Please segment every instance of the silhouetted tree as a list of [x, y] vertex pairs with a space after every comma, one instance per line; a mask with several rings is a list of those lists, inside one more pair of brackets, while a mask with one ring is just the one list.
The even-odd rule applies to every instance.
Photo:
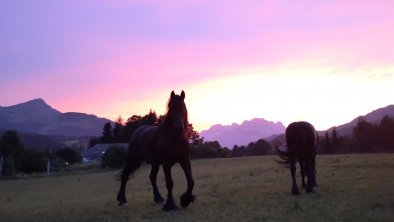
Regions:
[[189, 124], [188, 127], [188, 135], [189, 143], [196, 145], [197, 145], [203, 142], [203, 141], [202, 137], [201, 139], [199, 133], [195, 130], [194, 129], [192, 124]]
[[5, 132], [0, 142], [0, 155], [7, 156], [11, 156], [16, 160], [20, 159], [22, 157], [23, 153], [23, 145], [20, 141], [20, 139], [16, 131], [12, 130], [10, 130]]
[[0, 156], [3, 156], [4, 160], [3, 167], [3, 175], [6, 176], [10, 176], [15, 174], [18, 168], [20, 168], [24, 150], [23, 145], [20, 141], [19, 137], [16, 131], [12, 130], [9, 130], [4, 133], [1, 140], [0, 141]]
[[123, 142], [129, 142], [131, 138], [131, 137], [137, 128], [144, 125], [157, 125], [157, 123], [158, 119], [156, 114], [154, 111], [150, 110], [150, 112], [144, 116], [142, 117], [138, 115], [134, 115], [128, 119], [126, 123], [125, 124], [124, 131], [124, 135]]
[[5, 156], [3, 160], [3, 169], [1, 177], [2, 176], [12, 176], [16, 174], [16, 165], [13, 157], [11, 156]]
[[333, 127], [333, 129], [331, 133], [331, 140], [334, 145], [337, 145], [339, 141], [339, 137], [337, 132], [336, 127]]
[[100, 142], [100, 138], [96, 137], [90, 137], [89, 140], [89, 146], [88, 144], [89, 148], [90, 148], [99, 143]]
[[124, 134], [123, 137], [124, 141], [121, 142], [129, 142], [131, 138], [132, 135], [137, 128], [141, 126], [141, 121], [142, 117], [138, 115], [134, 115], [130, 117], [126, 121], [123, 133]]
[[261, 139], [256, 142], [249, 143], [247, 147], [246, 148], [246, 155], [248, 156], [265, 155], [271, 150], [271, 146], [268, 142], [263, 139]]
[[198, 142], [194, 143], [191, 144], [191, 156], [193, 159], [198, 158], [222, 158], [231, 157], [231, 151], [227, 148], [222, 148], [219, 142], [216, 141], [212, 141], [204, 142], [203, 139], [199, 139]]
[[156, 125], [158, 119], [157, 115], [155, 111], [150, 110], [149, 113], [142, 118], [144, 123], [146, 124], [144, 125]]
[[102, 136], [100, 140], [101, 143], [111, 143], [113, 142], [112, 127], [110, 122], [109, 122], [105, 123], [105, 124], [103, 128]]
[[324, 142], [325, 140], [324, 147], [324, 152], [327, 154], [332, 154], [333, 152], [330, 139], [329, 134], [329, 133], [327, 130], [325, 133], [325, 138]]
[[390, 152], [394, 152], [394, 120], [389, 118], [388, 115], [385, 115], [380, 122], [377, 128], [377, 143], [380, 147], [380, 151]]
[[374, 125], [370, 123], [366, 122], [364, 118], [360, 117], [358, 120], [357, 126], [353, 129], [353, 135], [359, 152], [370, 152], [373, 150], [375, 135]]
[[224, 147], [218, 150], [218, 157], [223, 158], [227, 158], [231, 157], [231, 153], [232, 154], [231, 150], [226, 147]]
[[30, 149], [28, 149], [24, 151], [19, 168], [20, 171], [24, 173], [43, 172], [46, 170], [47, 164], [48, 159], [45, 153], [36, 150]]
[[119, 143], [124, 141], [125, 140], [124, 135], [124, 128], [123, 121], [121, 117], [122, 116], [119, 116], [116, 121], [113, 130], [113, 140], [115, 143]]
[[217, 150], [221, 149], [219, 142], [215, 141], [207, 141], [209, 142], [205, 142], [202, 144], [203, 145], [198, 147], [202, 153], [202, 157], [207, 158], [214, 158], [218, 157], [219, 151]]
[[331, 150], [331, 153], [340, 153], [341, 147], [339, 146], [341, 146], [340, 142], [340, 138], [337, 132], [336, 127], [333, 127], [331, 134], [330, 142], [330, 146], [329, 146]]
[[244, 146], [233, 145], [235, 146], [233, 147], [231, 156], [233, 157], [237, 157], [246, 156], [246, 147]]
[[165, 115], [161, 115], [158, 117], [157, 124], [158, 125], [159, 125], [164, 121], [165, 117]]
[[56, 155], [60, 157], [62, 159], [66, 161], [70, 164], [76, 163], [77, 162], [81, 159], [79, 154], [73, 149], [67, 148], [66, 148], [56, 151]]

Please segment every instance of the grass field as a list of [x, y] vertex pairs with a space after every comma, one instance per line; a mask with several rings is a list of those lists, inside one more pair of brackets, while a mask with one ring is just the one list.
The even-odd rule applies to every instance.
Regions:
[[[372, 154], [370, 155], [337, 155], [317, 157], [317, 181], [319, 185], [315, 194], [306, 194], [304, 190], [300, 196], [292, 196], [290, 192], [291, 184], [290, 171], [273, 161], [274, 156], [252, 157], [229, 159], [196, 160], [192, 162], [193, 171], [196, 185], [194, 193], [197, 197], [197, 202], [187, 208], [168, 213], [161, 211], [161, 205], [154, 205], [152, 191], [148, 177], [150, 168], [144, 165], [129, 182], [126, 193], [129, 202], [124, 207], [118, 207], [115, 198], [119, 185], [112, 178], [118, 171], [99, 172], [37, 178], [8, 180], [0, 180], [0, 221], [394, 221], [394, 154]], [[179, 196], [186, 190], [186, 181], [179, 166], [173, 167], [174, 185], [174, 196], [179, 207]], [[166, 196], [164, 177], [161, 169], [158, 181], [162, 195]]]

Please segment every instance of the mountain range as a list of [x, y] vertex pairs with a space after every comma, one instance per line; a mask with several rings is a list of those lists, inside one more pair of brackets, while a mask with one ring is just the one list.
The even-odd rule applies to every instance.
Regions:
[[[285, 128], [281, 122], [272, 122], [262, 119], [257, 118], [249, 121], [245, 121], [241, 124], [222, 125], [218, 124], [213, 126], [207, 130], [201, 131], [200, 136], [204, 137], [204, 141], [218, 141], [221, 145], [231, 149], [235, 145], [245, 145], [263, 138], [268, 141], [278, 140], [283, 142], [285, 138], [284, 136]], [[335, 126], [337, 131], [338, 135], [342, 136], [351, 135], [355, 126], [357, 125], [360, 117], [363, 117], [365, 121], [372, 123], [377, 123], [386, 115], [394, 119], [394, 105], [389, 105], [389, 106], [375, 110], [367, 114], [362, 115], [343, 125]], [[332, 127], [326, 130], [317, 132], [320, 136], [324, 136], [325, 132], [327, 131], [331, 132], [334, 127]]]
[[43, 99], [35, 99], [24, 103], [6, 107], [0, 107], [0, 129], [6, 130], [11, 129], [23, 132], [27, 132], [46, 135], [80, 136], [97, 136], [101, 134], [104, 124], [110, 120], [104, 118], [100, 118], [94, 115], [84, 114], [86, 113], [69, 112], [63, 113], [51, 107]]
[[282, 134], [285, 130], [285, 126], [280, 122], [274, 122], [268, 121], [262, 118], [256, 118], [251, 120], [247, 120], [240, 124], [234, 123], [230, 125], [222, 125], [220, 124], [214, 125], [207, 130], [201, 131], [200, 136], [204, 138], [205, 141], [217, 141], [223, 146], [227, 147], [231, 149], [235, 145], [246, 145], [259, 139], [268, 137], [277, 134]]

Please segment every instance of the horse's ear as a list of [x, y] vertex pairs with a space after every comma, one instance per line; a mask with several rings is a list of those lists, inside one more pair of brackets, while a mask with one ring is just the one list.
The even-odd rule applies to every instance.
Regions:
[[185, 93], [182, 89], [181, 96], [181, 98], [184, 99], [185, 97]]
[[175, 94], [173, 90], [171, 93], [171, 98], [172, 100], [175, 96]]

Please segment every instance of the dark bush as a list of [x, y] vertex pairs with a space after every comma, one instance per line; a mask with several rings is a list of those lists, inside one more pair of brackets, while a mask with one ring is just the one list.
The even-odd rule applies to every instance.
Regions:
[[40, 152], [32, 149], [28, 149], [24, 151], [20, 166], [20, 171], [25, 173], [40, 172], [45, 172], [47, 167], [47, 162], [48, 160], [45, 154], [46, 153]]
[[10, 156], [5, 156], [7, 157], [3, 157], [3, 169], [1, 177], [2, 176], [12, 176], [16, 175], [16, 170], [14, 158]]
[[62, 159], [66, 161], [70, 164], [76, 163], [76, 162], [80, 161], [81, 158], [78, 152], [77, 153], [74, 149], [68, 148], [63, 148], [65, 149], [58, 150], [56, 153], [56, 155], [60, 157]]
[[112, 146], [108, 148], [104, 155], [102, 159], [102, 165], [100, 165], [104, 168], [109, 168], [107, 167], [114, 168], [120, 168], [124, 166], [126, 158], [126, 151], [124, 148], [115, 146]]

